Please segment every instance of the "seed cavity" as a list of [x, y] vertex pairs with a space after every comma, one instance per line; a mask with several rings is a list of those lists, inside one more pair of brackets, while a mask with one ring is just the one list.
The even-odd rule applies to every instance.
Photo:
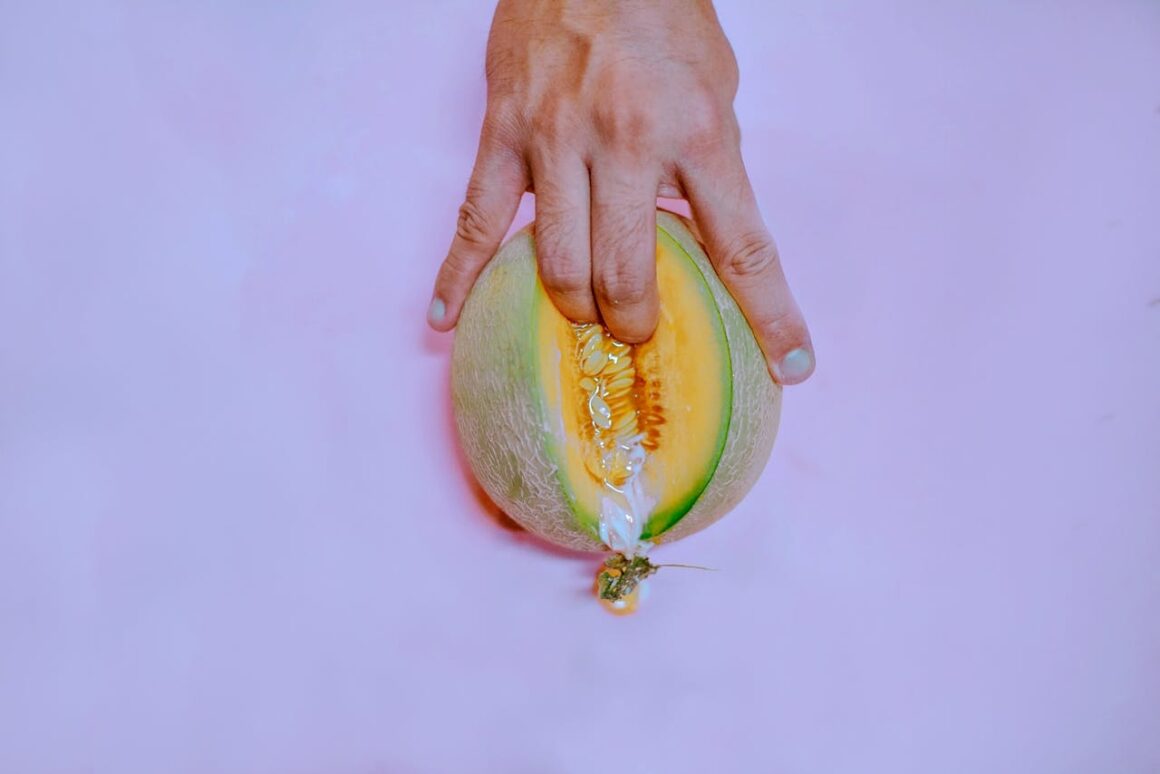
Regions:
[[659, 386], [648, 382], [641, 374], [649, 372], [648, 365], [636, 362], [644, 354], [637, 348], [617, 340], [599, 324], [574, 324], [573, 329], [576, 343], [574, 353], [581, 376], [579, 386], [584, 399], [583, 415], [588, 418], [584, 431], [585, 465], [591, 475], [604, 485], [619, 491], [643, 468], [648, 452], [659, 447], [660, 427], [664, 422], [659, 405]]

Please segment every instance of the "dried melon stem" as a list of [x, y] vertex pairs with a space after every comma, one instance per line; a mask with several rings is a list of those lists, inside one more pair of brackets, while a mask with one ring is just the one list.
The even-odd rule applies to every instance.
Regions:
[[640, 593], [644, 581], [664, 567], [669, 567], [713, 571], [713, 568], [688, 564], [655, 564], [643, 554], [631, 557], [617, 553], [604, 560], [596, 579], [596, 592], [599, 599], [609, 611], [621, 615], [634, 613], [643, 597]]
[[614, 554], [605, 560], [602, 568], [597, 577], [597, 592], [600, 599], [613, 602], [624, 599], [634, 592], [639, 584], [658, 570], [659, 566], [652, 563], [647, 557], [640, 555], [630, 558], [620, 554]]

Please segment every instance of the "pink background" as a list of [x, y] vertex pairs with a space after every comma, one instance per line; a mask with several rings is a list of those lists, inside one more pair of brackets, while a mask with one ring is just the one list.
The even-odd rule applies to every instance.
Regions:
[[629, 620], [606, 616], [585, 593], [595, 562], [545, 551], [503, 525], [477, 498], [454, 449], [446, 390], [450, 338], [426, 332], [422, 318], [473, 154], [483, 103], [482, 54], [490, 13], [488, 2], [66, 3], [0, 1], [0, 772], [403, 774], [414, 772], [1158, 772], [1160, 758], [1160, 6], [1153, 2], [1021, 3], [719, 3], [744, 73], [738, 105], [752, 175], [813, 331], [820, 367], [810, 383], [787, 392], [780, 443], [757, 489], [728, 520], [658, 556], [721, 568], [721, 572], [663, 571], [645, 612]]

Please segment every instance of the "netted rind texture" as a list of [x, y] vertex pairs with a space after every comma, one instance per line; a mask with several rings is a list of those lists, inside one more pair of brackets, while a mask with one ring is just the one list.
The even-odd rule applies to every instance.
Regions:
[[476, 479], [496, 505], [523, 527], [553, 543], [578, 550], [598, 551], [604, 548], [595, 536], [584, 531], [573, 515], [546, 442], [554, 432], [544, 415], [538, 382], [535, 319], [537, 284], [533, 239], [529, 227], [511, 238], [493, 259], [477, 281], [461, 313], [456, 330], [452, 360], [452, 396], [459, 439]]
[[693, 259], [704, 276], [717, 304], [728, 342], [733, 371], [733, 394], [730, 426], [718, 466], [711, 480], [690, 511], [672, 527], [655, 540], [660, 543], [672, 542], [702, 529], [724, 516], [743, 499], [759, 478], [770, 456], [779, 424], [782, 389], [771, 379], [766, 361], [742, 311], [719, 278], [692, 229], [692, 224], [672, 213], [658, 212], [658, 226], [676, 240]]
[[[459, 439], [475, 476], [492, 500], [521, 526], [555, 544], [579, 550], [607, 550], [594, 535], [584, 529], [572, 512], [548, 444], [555, 431], [543, 410], [537, 360], [536, 317], [537, 275], [531, 226], [514, 236], [489, 264], [471, 292], [457, 325], [452, 362], [452, 394]], [[720, 519], [744, 497], [759, 477], [769, 457], [778, 425], [781, 391], [769, 375], [764, 357], [739, 307], [719, 279], [688, 223], [674, 214], [659, 211], [657, 225], [681, 245], [701, 270], [719, 308], [730, 352], [734, 378], [730, 426], [715, 474], [688, 514], [654, 540], [664, 543], [689, 535]]]

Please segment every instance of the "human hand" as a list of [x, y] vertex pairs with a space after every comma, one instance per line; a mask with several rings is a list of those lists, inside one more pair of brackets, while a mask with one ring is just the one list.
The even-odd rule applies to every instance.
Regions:
[[452, 329], [475, 279], [497, 251], [526, 190], [536, 193], [536, 240], [541, 280], [554, 303], [570, 320], [592, 322], [601, 319], [616, 337], [630, 344], [646, 340], [657, 326], [658, 304], [655, 258], [657, 197], [687, 199], [715, 269], [745, 313], [778, 383], [791, 384], [806, 380], [815, 366], [808, 330], [786, 282], [775, 243], [764, 224], [741, 157], [739, 131], [732, 105], [738, 82], [737, 64], [709, 0], [500, 0], [495, 14], [487, 50], [488, 104], [475, 165], [450, 251], [438, 274], [428, 318], [435, 330]]

